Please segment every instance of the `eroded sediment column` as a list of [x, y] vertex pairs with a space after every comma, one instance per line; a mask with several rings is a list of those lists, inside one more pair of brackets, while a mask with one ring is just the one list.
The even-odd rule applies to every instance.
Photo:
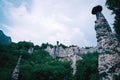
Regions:
[[110, 27], [107, 21], [101, 12], [102, 11], [102, 7], [98, 5], [99, 6], [94, 7], [92, 10], [92, 14], [95, 15], [96, 15], [97, 20], [95, 22], [96, 37], [97, 39], [97, 47], [99, 55], [98, 67], [100, 78], [99, 80], [114, 80], [113, 77], [116, 73], [120, 73], [120, 44], [116, 37], [113, 35]]
[[57, 41], [57, 43], [55, 51], [55, 58], [58, 58], [59, 56], [59, 41]]
[[18, 60], [17, 64], [12, 74], [12, 80], [18, 80], [19, 72], [20, 61], [21, 61], [22, 56], [21, 54]]

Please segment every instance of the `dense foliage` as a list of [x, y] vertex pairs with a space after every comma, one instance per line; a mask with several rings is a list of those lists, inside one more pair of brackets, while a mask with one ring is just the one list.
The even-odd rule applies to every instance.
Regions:
[[113, 24], [114, 25], [114, 29], [116, 33], [117, 38], [120, 40], [120, 0], [106, 0], [106, 4], [108, 8], [108, 9], [112, 10], [112, 13], [115, 14], [115, 20]]
[[77, 68], [77, 71], [75, 76], [75, 80], [99, 80], [98, 73], [98, 55], [95, 51], [95, 53], [91, 53], [79, 55], [82, 56], [83, 60], [78, 60], [77, 62], [77, 66], [76, 64]]
[[[77, 72], [74, 77], [72, 74], [73, 70], [72, 71], [71, 65], [72, 63], [68, 61], [59, 61], [56, 59], [52, 59], [48, 52], [47, 52], [43, 50], [45, 46], [41, 45], [43, 46], [36, 45], [34, 46], [34, 44], [30, 42], [21, 41], [21, 42], [16, 43], [12, 43], [8, 45], [4, 45], [0, 44], [0, 80], [11, 80], [12, 74], [13, 71], [17, 63], [17, 61], [20, 55], [22, 55], [22, 60], [20, 65], [20, 69], [19, 80], [98, 80], [97, 63], [97, 54], [89, 54], [79, 55], [83, 57], [83, 60], [79, 60], [77, 63]], [[31, 54], [28, 53], [28, 49], [31, 47], [35, 47], [34, 48], [34, 52]]]
[[46, 49], [47, 47], [48, 46], [52, 48], [55, 47], [51, 44], [47, 43], [43, 43], [40, 48], [42, 49]]
[[114, 80], [120, 80], [120, 74], [118, 75], [114, 75]]
[[31, 54], [29, 58], [28, 59], [24, 58], [26, 59], [23, 59], [21, 67], [21, 71], [22, 69], [20, 76], [21, 79], [19, 80], [64, 80], [64, 78], [67, 78], [67, 80], [70, 80], [70, 77], [67, 77], [72, 75], [72, 69], [70, 65], [72, 64], [69, 62], [62, 62], [57, 60], [53, 60], [48, 53], [48, 52], [42, 50], [38, 50], [33, 53], [35, 54]]
[[11, 75], [14, 67], [15, 67], [17, 61], [18, 55], [16, 51], [10, 50], [13, 48], [9, 47], [11, 46], [5, 45], [0, 44], [0, 80], [10, 80], [11, 79]]
[[[13, 71], [17, 63], [17, 62], [19, 55], [22, 55], [22, 60], [20, 66], [20, 71], [19, 80], [62, 80], [66, 79], [67, 80], [71, 80], [72, 78], [72, 73], [71, 62], [67, 61], [63, 61], [63, 62], [53, 59], [51, 57], [48, 52], [44, 51], [42, 47], [42, 50], [41, 47], [37, 45], [38, 46], [34, 46], [33, 43], [29, 42], [22, 41], [18, 43], [14, 43], [7, 45], [2, 45], [1, 43], [0, 48], [0, 79], [3, 80], [11, 80], [12, 74]], [[28, 53], [28, 49], [31, 47], [35, 47], [35, 49], [33, 53], [31, 54]]]

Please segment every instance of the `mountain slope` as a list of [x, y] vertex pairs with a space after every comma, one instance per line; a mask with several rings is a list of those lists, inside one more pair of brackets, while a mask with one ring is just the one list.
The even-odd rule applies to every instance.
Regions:
[[12, 42], [11, 37], [9, 37], [4, 34], [2, 30], [0, 30], [0, 43], [4, 44], [8, 44]]

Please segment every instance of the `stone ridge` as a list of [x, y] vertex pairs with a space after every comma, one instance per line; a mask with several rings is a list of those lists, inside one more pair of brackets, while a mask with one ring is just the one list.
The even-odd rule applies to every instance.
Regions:
[[[64, 48], [60, 46], [59, 48], [59, 52], [58, 50], [59, 54], [56, 56], [61, 57], [67, 57], [68, 55], [68, 57], [75, 54], [84, 54], [96, 52], [97, 47], [96, 49], [96, 47], [84, 48], [80, 48], [77, 46], [72, 47]], [[45, 50], [50, 53], [50, 54], [54, 59], [56, 55], [55, 56], [56, 52], [56, 48], [55, 47], [51, 48], [52, 47], [48, 46], [47, 47]]]
[[120, 44], [116, 37], [114, 36], [110, 27], [107, 21], [101, 12], [97, 12], [96, 15], [97, 20], [95, 22], [95, 27], [97, 42], [97, 51], [99, 54], [99, 61], [98, 59], [99, 63], [98, 61], [99, 65], [99, 70], [100, 80], [114, 80], [114, 75], [119, 74], [120, 72]]
[[96, 52], [96, 48], [87, 48], [89, 49], [84, 48], [80, 48], [76, 46], [72, 47], [64, 48], [58, 45], [58, 44], [57, 42], [57, 47], [50, 48], [52, 47], [48, 46], [47, 47], [45, 50], [48, 52], [49, 52], [50, 55], [55, 59], [61, 60], [62, 61], [67, 60], [72, 62], [71, 68], [72, 66], [73, 70], [73, 76], [75, 74], [76, 70], [76, 61], [78, 60], [82, 60], [82, 57], [81, 57], [76, 54], [85, 54], [91, 52], [91, 53]]

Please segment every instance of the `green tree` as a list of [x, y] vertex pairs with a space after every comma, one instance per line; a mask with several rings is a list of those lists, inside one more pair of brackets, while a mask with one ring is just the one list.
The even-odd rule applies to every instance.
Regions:
[[115, 14], [115, 20], [113, 26], [114, 24], [114, 29], [116, 33], [117, 38], [120, 40], [120, 0], [106, 0], [106, 5], [108, 8], [108, 9], [112, 10], [112, 13]]
[[22, 41], [18, 42], [17, 46], [18, 44], [18, 49], [22, 49], [27, 50], [31, 47], [33, 47], [35, 45], [31, 42]]
[[77, 65], [77, 70], [75, 76], [75, 80], [98, 80], [98, 54], [96, 53], [90, 53], [86, 54], [83, 54], [81, 55], [83, 59], [84, 60], [81, 60], [77, 61], [76, 67]]
[[52, 48], [55, 47], [51, 44], [47, 43], [43, 43], [41, 46], [41, 49], [46, 49], [47, 47], [48, 46]]
[[63, 44], [58, 45], [65, 49], [66, 48], [67, 48], [69, 47]]
[[1, 45], [0, 43], [0, 79], [3, 80], [10, 80], [11, 79], [11, 75], [14, 68], [16, 64], [18, 56], [17, 56], [13, 53], [14, 51], [10, 49], [12, 48], [9, 48], [9, 45]]
[[120, 80], [120, 74], [118, 75], [114, 75], [114, 80]]
[[53, 66], [47, 64], [43, 64], [38, 66], [34, 69], [34, 70], [31, 77], [32, 80], [64, 80], [65, 74], [66, 76], [65, 71], [66, 71], [64, 67], [62, 66], [57, 66], [59, 65]]

